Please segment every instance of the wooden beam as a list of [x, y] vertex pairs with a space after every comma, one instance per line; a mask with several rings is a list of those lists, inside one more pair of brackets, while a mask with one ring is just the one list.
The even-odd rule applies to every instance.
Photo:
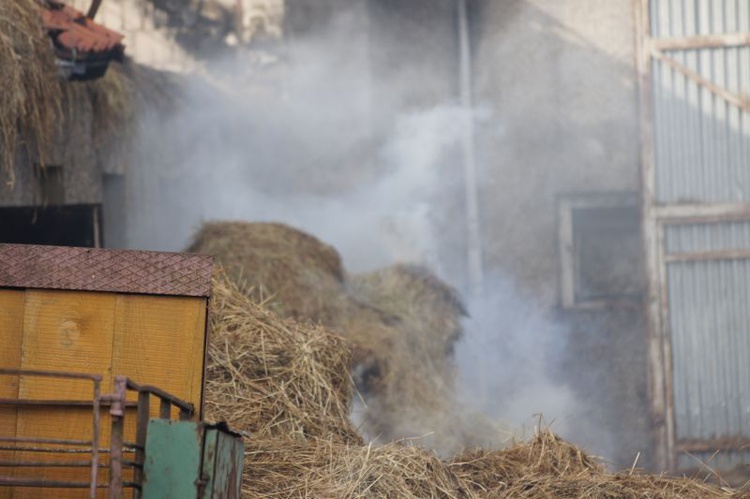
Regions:
[[745, 260], [750, 259], [750, 249], [738, 250], [719, 250], [698, 252], [682, 253], [669, 254], [665, 258], [666, 263], [688, 262], [704, 261], [727, 260]]
[[746, 33], [737, 33], [735, 34], [711, 35], [654, 39], [650, 40], [652, 50], [664, 51], [669, 50], [692, 50], [712, 48], [725, 48], [750, 46], [750, 34]]
[[693, 70], [674, 59], [657, 50], [651, 50], [652, 57], [666, 64], [673, 69], [724, 100], [750, 114], [750, 99], [733, 94], [720, 86], [712, 82]]

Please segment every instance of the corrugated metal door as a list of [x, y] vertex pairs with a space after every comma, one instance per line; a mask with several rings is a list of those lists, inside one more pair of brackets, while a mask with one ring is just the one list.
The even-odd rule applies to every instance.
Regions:
[[644, 117], [644, 220], [650, 278], [652, 404], [659, 447], [658, 461], [664, 468], [694, 468], [708, 462], [712, 468], [728, 469], [750, 462], [750, 293], [750, 0], [641, 0], [640, 62]]

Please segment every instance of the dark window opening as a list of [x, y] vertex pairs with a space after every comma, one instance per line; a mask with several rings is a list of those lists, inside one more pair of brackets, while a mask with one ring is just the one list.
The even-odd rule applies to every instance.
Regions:
[[39, 182], [42, 205], [46, 206], [61, 205], [65, 203], [64, 175], [63, 168], [59, 166], [41, 166], [37, 165], [35, 172]]
[[99, 205], [72, 205], [70, 206], [21, 207], [12, 207], [0, 208], [0, 243], [31, 244], [67, 246], [92, 247], [100, 246]]
[[644, 287], [644, 262], [641, 231], [641, 217], [637, 196], [625, 194], [591, 194], [562, 198], [560, 205], [560, 239], [562, 294], [562, 304], [567, 307], [579, 307], [598, 306], [621, 302], [632, 302], [641, 298]]
[[633, 207], [585, 208], [573, 210], [573, 236], [575, 253], [575, 298], [576, 302], [598, 300], [607, 300], [638, 297], [641, 290], [640, 275], [641, 261], [639, 209]]

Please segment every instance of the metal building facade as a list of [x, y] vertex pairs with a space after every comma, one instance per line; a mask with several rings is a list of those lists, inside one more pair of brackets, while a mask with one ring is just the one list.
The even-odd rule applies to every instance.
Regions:
[[655, 433], [657, 465], [674, 470], [699, 467], [705, 462], [713, 468], [730, 469], [750, 462], [750, 199], [750, 0], [638, 0], [639, 58], [643, 127], [644, 230], [649, 274], [649, 338], [651, 405]]

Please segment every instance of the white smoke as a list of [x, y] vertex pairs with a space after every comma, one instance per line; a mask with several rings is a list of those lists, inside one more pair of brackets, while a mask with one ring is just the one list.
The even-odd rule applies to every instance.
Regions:
[[[202, 87], [191, 92], [190, 102], [165, 124], [144, 124], [139, 161], [131, 174], [129, 247], [181, 251], [204, 220], [280, 221], [295, 226], [334, 246], [341, 254], [347, 270], [360, 273], [399, 262], [425, 263], [459, 289], [464, 287], [460, 269], [464, 268], [463, 253], [464, 222], [460, 154], [461, 127], [468, 117], [500, 122], [487, 111], [468, 111], [449, 101], [402, 114], [385, 137], [374, 137], [369, 127], [361, 123], [371, 113], [359, 73], [340, 72], [341, 57], [320, 41], [297, 46], [296, 57], [283, 72], [282, 86], [261, 92], [256, 84], [248, 86], [231, 75], [215, 75], [224, 89], [219, 99]], [[540, 413], [563, 437], [570, 429], [570, 418], [576, 403], [570, 388], [554, 379], [555, 363], [566, 350], [567, 332], [514, 286], [511, 269], [495, 269], [487, 280], [485, 296], [471, 298], [465, 336], [455, 352], [461, 372], [461, 403], [523, 433]], [[235, 68], [238, 60], [216, 67]], [[398, 91], [398, 82], [392, 82], [393, 91]], [[334, 85], [330, 75], [339, 75]]]

